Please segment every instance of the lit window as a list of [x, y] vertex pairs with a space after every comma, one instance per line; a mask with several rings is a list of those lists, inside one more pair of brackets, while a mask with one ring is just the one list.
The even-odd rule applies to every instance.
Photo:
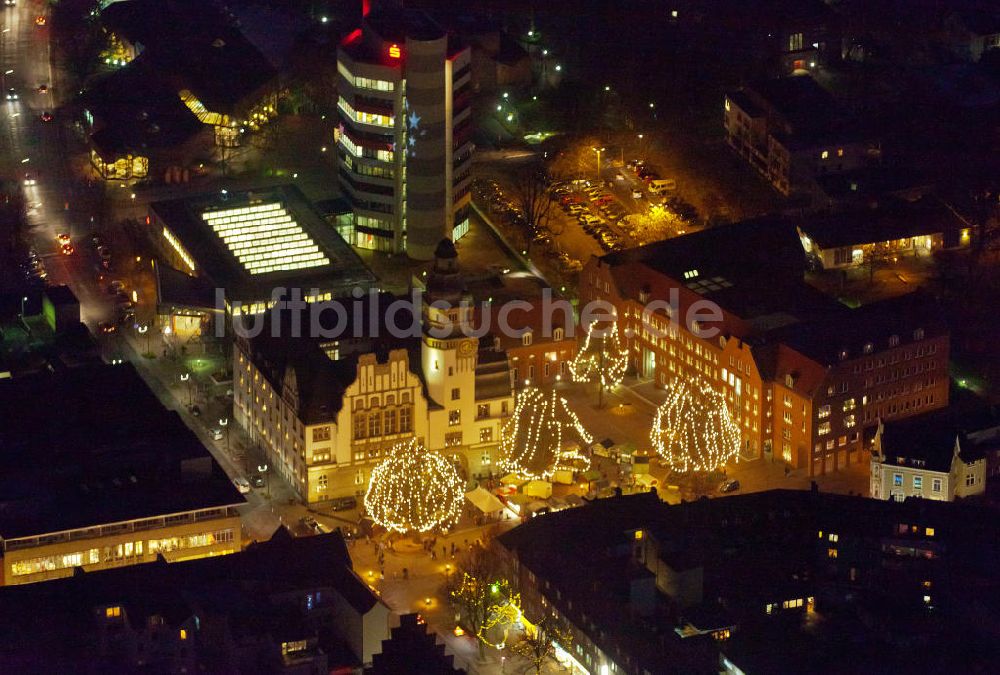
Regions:
[[110, 618], [121, 617], [121, 606], [114, 606], [112, 607], [106, 607], [106, 617]]
[[829, 548], [828, 551], [828, 557], [832, 559], [836, 559], [838, 556], [838, 552], [836, 548]]
[[925, 531], [926, 531], [926, 535], [929, 537], [933, 537], [935, 534], [935, 529], [931, 527], [927, 527]]
[[829, 155], [829, 151], [825, 150], [824, 149], [821, 153], [821, 159], [825, 160], [828, 159]]
[[838, 148], [837, 151], [837, 156], [839, 157], [843, 157], [844, 155], [844, 149], [842, 148]]
[[181, 641], [187, 640], [187, 633], [186, 629], [180, 629], [179, 633], [179, 637]]
[[839, 535], [835, 533], [830, 533], [829, 536], [829, 541], [835, 543], [839, 541]]

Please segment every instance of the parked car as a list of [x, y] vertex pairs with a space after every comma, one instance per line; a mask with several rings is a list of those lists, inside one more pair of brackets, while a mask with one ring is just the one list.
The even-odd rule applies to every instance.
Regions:
[[111, 334], [117, 331], [117, 325], [111, 322], [101, 322], [98, 327], [101, 333], [106, 334]]
[[218, 428], [213, 428], [210, 432], [213, 440], [219, 441], [223, 439], [223, 433], [222, 429]]
[[596, 225], [601, 223], [601, 219], [594, 215], [587, 213], [589, 214], [582, 215], [578, 218], [579, 222], [584, 226], [589, 225]]
[[331, 500], [331, 511], [343, 511], [353, 509], [357, 507], [357, 501], [355, 497], [342, 497]]
[[245, 494], [251, 492], [251, 487], [249, 482], [245, 478], [241, 477], [237, 477], [233, 479], [234, 486], [235, 485], [240, 493]]
[[729, 479], [720, 484], [719, 491], [723, 493], [727, 493], [737, 491], [740, 489], [740, 484], [739, 480], [733, 479]]
[[249, 480], [252, 486], [256, 488], [264, 488], [265, 484], [264, 478], [258, 473], [254, 473], [249, 476]]
[[301, 519], [302, 524], [309, 530], [316, 534], [323, 534], [326, 530], [311, 516], [306, 516]]
[[677, 185], [675, 179], [654, 179], [649, 182], [649, 192], [656, 195], [662, 195], [676, 190]]

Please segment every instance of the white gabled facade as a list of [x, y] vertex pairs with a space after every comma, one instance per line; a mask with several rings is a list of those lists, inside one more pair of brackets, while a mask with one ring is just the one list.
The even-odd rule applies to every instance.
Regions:
[[875, 437], [871, 461], [870, 496], [876, 499], [903, 501], [907, 496], [946, 501], [981, 494], [985, 491], [986, 473], [986, 458], [978, 458], [967, 462], [962, 459], [960, 438], [956, 433], [948, 471], [927, 466], [926, 460], [906, 457], [906, 450], [901, 448], [886, 449], [882, 446], [884, 426], [880, 425]]

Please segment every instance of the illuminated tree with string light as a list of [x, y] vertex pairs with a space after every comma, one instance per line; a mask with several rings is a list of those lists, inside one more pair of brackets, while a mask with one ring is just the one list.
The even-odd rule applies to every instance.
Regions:
[[457, 523], [463, 505], [464, 485], [453, 463], [441, 454], [426, 449], [414, 439], [393, 446], [384, 461], [373, 470], [364, 501], [365, 507], [375, 522], [389, 530], [402, 533], [430, 531], [436, 527], [449, 527]]
[[584, 342], [569, 366], [573, 382], [581, 383], [597, 382], [599, 386], [599, 406], [603, 406], [604, 388], [617, 386], [622, 383], [628, 364], [628, 351], [620, 339], [617, 324], [613, 322], [601, 331], [599, 335], [595, 335], [595, 322], [591, 322], [587, 328]]
[[511, 417], [501, 430], [498, 464], [503, 471], [536, 478], [549, 478], [555, 471], [564, 469], [579, 471], [589, 469], [589, 461], [580, 451], [581, 447], [589, 446], [593, 440], [576, 415], [569, 408], [566, 400], [553, 391], [546, 394], [535, 388], [526, 388], [519, 394]]
[[668, 398], [656, 411], [650, 437], [653, 447], [674, 471], [685, 473], [695, 471], [711, 471], [719, 468], [739, 454], [741, 442], [740, 428], [732, 418], [723, 395], [704, 383], [692, 384], [683, 379], [675, 378], [667, 387]]

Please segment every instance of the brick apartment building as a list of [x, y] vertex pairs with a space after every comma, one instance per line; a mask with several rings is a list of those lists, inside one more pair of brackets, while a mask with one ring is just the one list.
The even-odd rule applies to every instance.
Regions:
[[[948, 405], [947, 365], [949, 346], [947, 331], [928, 299], [914, 295], [849, 310], [803, 282], [803, 255], [793, 224], [779, 218], [764, 218], [692, 234], [590, 260], [581, 275], [580, 302], [602, 299], [614, 306], [631, 354], [631, 368], [636, 375], [665, 386], [675, 378], [700, 379], [723, 392], [742, 432], [744, 458], [772, 456], [816, 476], [837, 470], [851, 462], [868, 461], [865, 432], [873, 433], [879, 419], [896, 420]], [[717, 307], [720, 315], [706, 321], [708, 307]]]

